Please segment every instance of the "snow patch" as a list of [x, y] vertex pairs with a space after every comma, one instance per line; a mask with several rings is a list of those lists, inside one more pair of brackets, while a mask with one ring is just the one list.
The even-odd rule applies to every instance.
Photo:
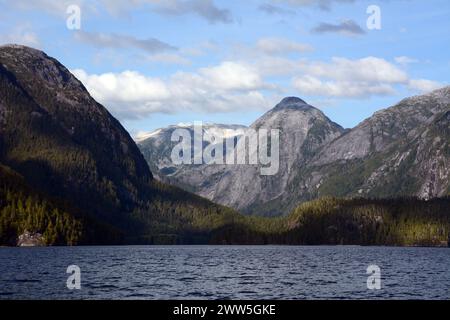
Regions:
[[150, 132], [138, 132], [135, 137], [135, 141], [138, 142], [143, 142], [143, 141], [155, 136], [156, 136], [162, 132], [162, 129], [160, 129]]

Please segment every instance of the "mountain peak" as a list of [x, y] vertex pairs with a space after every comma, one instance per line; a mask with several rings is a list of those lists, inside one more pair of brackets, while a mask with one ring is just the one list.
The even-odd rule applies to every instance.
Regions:
[[297, 97], [287, 97], [281, 100], [280, 104], [305, 104], [307, 103], [303, 100]]
[[23, 45], [11, 43], [7, 43], [7, 44], [0, 45], [0, 48], [8, 48], [19, 49], [23, 49], [38, 50], [24, 45]]
[[42, 56], [46, 56], [46, 54], [42, 51], [41, 50], [30, 47], [24, 45], [14, 44], [6, 44], [4, 45], [0, 45], [0, 51], [4, 54], [8, 52], [9, 51], [13, 51], [16, 55], [18, 51], [23, 52], [33, 56], [35, 55]]
[[449, 98], [450, 96], [450, 86], [447, 85], [447, 86], [442, 87], [431, 92], [431, 93], [428, 94], [435, 97], [445, 98]]
[[88, 94], [81, 82], [76, 79], [65, 66], [55, 59], [49, 56], [43, 51], [22, 45], [12, 44], [0, 46], [0, 62], [9, 70], [17, 74], [22, 85], [26, 85], [30, 89], [34, 88], [36, 82], [45, 83], [47, 86], [57, 90], [60, 97], [63, 89], [69, 89], [75, 92], [83, 93], [86, 97]]
[[277, 104], [273, 110], [279, 111], [277, 110], [292, 109], [296, 110], [303, 109], [309, 109], [314, 108], [308, 104], [303, 100], [297, 97], [287, 97], [280, 101], [282, 102]]

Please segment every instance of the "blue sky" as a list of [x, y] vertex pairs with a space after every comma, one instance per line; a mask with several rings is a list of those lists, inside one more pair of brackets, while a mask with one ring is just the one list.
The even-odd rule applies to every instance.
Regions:
[[[450, 2], [446, 0], [386, 0], [376, 1], [354, 0], [227, 0], [132, 0], [18, 0], [12, 1], [0, 0], [0, 43], [18, 43], [40, 48], [63, 63], [82, 81], [94, 97], [106, 106], [134, 136], [171, 124], [198, 121], [223, 123], [250, 124], [285, 96], [298, 96], [324, 111], [331, 119], [345, 127], [352, 127], [378, 110], [392, 105], [407, 96], [423, 93], [448, 84], [450, 68]], [[74, 4], [81, 9], [81, 29], [72, 31], [66, 27], [67, 7]], [[366, 23], [369, 16], [366, 11], [369, 5], [377, 5], [381, 13], [381, 30], [368, 30]]]

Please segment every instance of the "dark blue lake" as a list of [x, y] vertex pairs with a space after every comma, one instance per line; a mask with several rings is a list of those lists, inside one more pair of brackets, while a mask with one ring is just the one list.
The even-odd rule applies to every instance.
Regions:
[[[0, 248], [0, 299], [316, 299], [450, 299], [450, 248], [337, 247], [237, 246], [126, 246], [122, 247], [61, 247], [39, 248]], [[78, 265], [81, 271], [81, 290], [69, 290], [66, 285], [67, 277], [66, 270], [69, 265]], [[381, 290], [371, 290], [367, 289], [367, 268], [371, 264], [381, 268]]]

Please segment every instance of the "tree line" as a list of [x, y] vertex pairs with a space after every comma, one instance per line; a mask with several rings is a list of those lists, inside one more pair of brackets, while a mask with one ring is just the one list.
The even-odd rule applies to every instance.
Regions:
[[328, 197], [301, 204], [287, 216], [273, 218], [242, 215], [232, 209], [211, 203], [205, 199], [190, 194], [180, 189], [155, 182], [146, 196], [148, 200], [140, 203], [129, 212], [122, 212], [120, 227], [103, 222], [76, 208], [71, 203], [52, 198], [29, 187], [20, 175], [0, 164], [0, 245], [15, 245], [18, 237], [26, 231], [41, 234], [46, 245], [123, 244], [271, 244], [298, 245], [383, 245], [406, 246], [443, 246], [448, 244], [450, 233], [450, 197], [445, 197], [426, 201], [414, 198], [372, 199], [345, 199]]

